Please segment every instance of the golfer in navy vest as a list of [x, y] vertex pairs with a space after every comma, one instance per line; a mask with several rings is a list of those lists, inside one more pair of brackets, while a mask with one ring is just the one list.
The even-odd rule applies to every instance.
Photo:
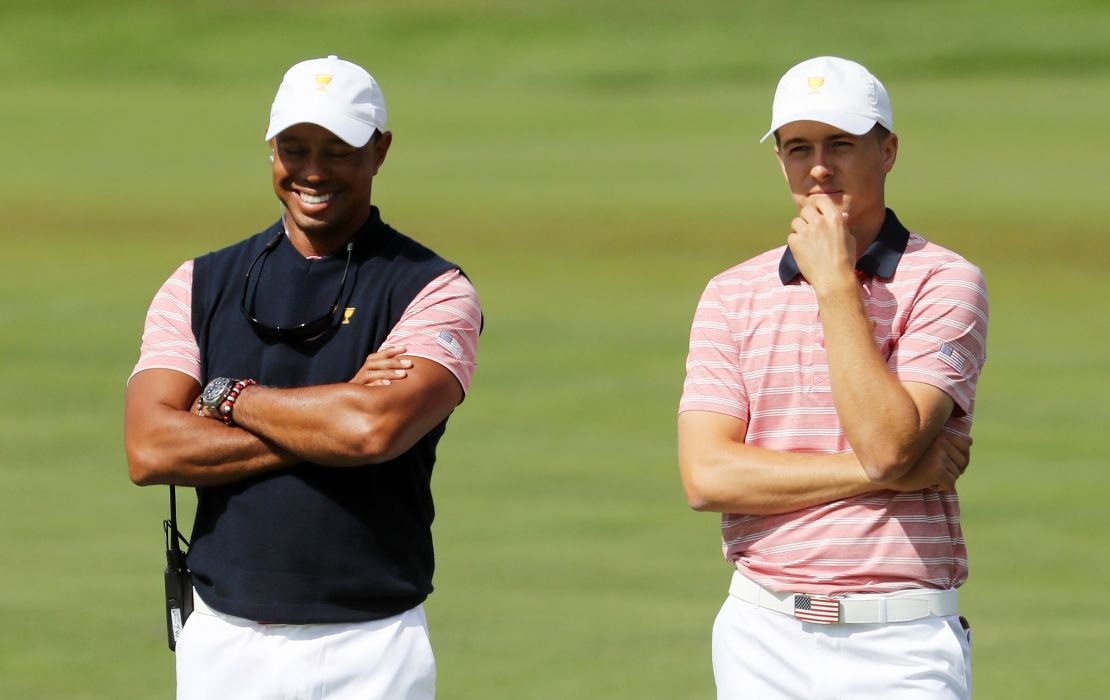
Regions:
[[[435, 667], [422, 603], [432, 590], [433, 569], [431, 473], [448, 417], [463, 400], [473, 374], [482, 316], [475, 290], [459, 268], [386, 224], [371, 202], [371, 188], [392, 144], [382, 92], [372, 76], [353, 63], [332, 56], [298, 63], [286, 73], [273, 103], [265, 139], [271, 148], [272, 186], [283, 208], [279, 221], [235, 244], [183, 263], [157, 292], [148, 312], [139, 359], [128, 382], [124, 437], [133, 482], [195, 486], [198, 500], [188, 557], [195, 607], [177, 641], [177, 698], [307, 698], [396, 700], [434, 698]], [[203, 209], [204, 182], [194, 188]]]

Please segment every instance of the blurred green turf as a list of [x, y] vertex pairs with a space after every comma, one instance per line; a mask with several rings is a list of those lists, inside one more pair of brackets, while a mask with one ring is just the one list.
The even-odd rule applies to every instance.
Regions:
[[864, 2], [838, 7], [816, 2], [740, 2], [427, 0], [403, 3], [49, 2], [0, 2], [0, 111], [5, 136], [0, 195], [6, 274], [0, 276], [0, 467], [0, 547], [5, 575], [0, 586], [0, 698], [171, 698], [174, 660], [165, 647], [159, 588], [165, 489], [137, 489], [128, 483], [121, 445], [122, 396], [151, 294], [180, 261], [258, 230], [276, 216], [262, 137], [270, 99], [285, 67], [302, 58], [334, 52], [368, 66], [385, 88], [396, 142], [374, 192], [387, 220], [465, 266], [480, 290], [488, 320], [473, 392], [451, 423], [436, 473], [438, 588], [428, 604], [444, 699], [711, 698], [708, 629], [728, 584], [714, 517], [687, 511], [675, 469], [674, 421], [691, 312], [706, 279], [735, 262], [782, 242], [791, 207], [768, 145], [760, 145], [774, 83], [792, 62], [826, 52], [854, 57], [873, 68], [891, 89], [902, 146], [889, 200], [910, 227], [973, 258], [986, 272], [992, 303], [989, 360], [980, 389], [973, 468], [960, 486], [973, 569], [962, 605], [975, 627], [976, 698], [1106, 697], [1110, 692], [1100, 653], [1110, 647], [1106, 519], [1107, 464], [1100, 438], [1108, 423], [1107, 226], [1097, 207], [1107, 198], [1102, 162], [1110, 149], [1110, 12], [1104, 2]]

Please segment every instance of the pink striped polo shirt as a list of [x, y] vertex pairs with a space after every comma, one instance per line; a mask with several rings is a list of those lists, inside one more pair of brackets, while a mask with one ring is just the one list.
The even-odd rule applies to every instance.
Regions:
[[[747, 422], [746, 443], [773, 450], [828, 454], [851, 451], [833, 404], [818, 305], [812, 287], [801, 278], [785, 285], [779, 278], [779, 266], [785, 245], [726, 270], [712, 279], [700, 299], [692, 325], [685, 384], [679, 411], [710, 411], [735, 417]], [[741, 573], [773, 590], [819, 593], [878, 592], [910, 588], [954, 588], [967, 580], [968, 564], [956, 493], [926, 490], [907, 494], [884, 490], [779, 515], [722, 515], [723, 552]], [[985, 357], [988, 303], [981, 271], [958, 255], [911, 233], [904, 253], [889, 278], [857, 274], [866, 311], [874, 327], [874, 340], [899, 380], [934, 385], [952, 396], [957, 408], [944, 429], [969, 435], [972, 421], [975, 388]]]
[[[455, 268], [432, 280], [410, 303], [382, 346], [406, 346], [406, 355], [431, 359], [451, 371], [466, 393], [476, 367], [476, 356], [481, 320], [481, 311], [476, 291], [468, 279]], [[159, 289], [148, 309], [139, 358], [130, 376], [147, 369], [165, 368], [183, 372], [201, 384], [199, 347], [191, 327], [191, 309], [193, 261], [184, 262]]]

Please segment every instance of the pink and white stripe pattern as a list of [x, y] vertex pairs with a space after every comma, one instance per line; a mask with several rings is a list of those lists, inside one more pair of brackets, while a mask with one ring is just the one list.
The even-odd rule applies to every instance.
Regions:
[[176, 370], [193, 377], [199, 384], [201, 380], [199, 348], [191, 327], [191, 301], [192, 295], [193, 261], [189, 260], [180, 265], [156, 293], [147, 312], [138, 362], [132, 372], [131, 376], [142, 370], [160, 368]]
[[[405, 346], [407, 355], [426, 358], [441, 364], [454, 374], [466, 392], [476, 368], [476, 354], [481, 321], [481, 310], [476, 291], [468, 279], [456, 269], [447, 272], [433, 280], [413, 299], [382, 346]], [[199, 348], [191, 327], [192, 261], [187, 261], [178, 268], [157, 292], [148, 310], [139, 359], [131, 375], [147, 369], [166, 368], [182, 372], [201, 382]]]
[[[780, 247], [727, 270], [711, 280], [699, 302], [693, 322], [680, 411], [709, 411], [733, 416], [747, 423], [746, 442], [769, 449], [827, 455], [850, 451], [833, 403], [822, 329], [813, 289], [803, 280], [784, 286], [778, 278], [778, 263], [784, 249]], [[956, 493], [882, 491], [781, 515], [761, 516], [726, 514], [722, 518], [723, 551], [744, 575], [775, 591], [799, 590], [819, 594], [889, 591], [911, 587], [952, 588], [967, 578], [967, 556], [959, 519], [959, 503]], [[913, 234], [893, 278], [860, 277], [860, 287], [876, 344], [899, 380], [931, 384], [950, 394], [958, 407], [944, 429], [962, 434], [970, 433], [976, 384], [984, 361], [988, 305], [981, 271], [956, 254]]]
[[383, 346], [406, 346], [406, 355], [430, 359], [446, 367], [457, 377], [466, 392], [476, 367], [477, 348], [482, 317], [477, 293], [469, 280], [457, 270], [452, 270], [429, 283], [408, 306], [401, 318], [384, 342]]

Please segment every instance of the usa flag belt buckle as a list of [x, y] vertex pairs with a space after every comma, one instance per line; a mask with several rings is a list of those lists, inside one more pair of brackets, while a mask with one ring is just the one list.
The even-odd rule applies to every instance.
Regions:
[[828, 596], [805, 594], [794, 594], [794, 617], [799, 620], [819, 624], [837, 624], [840, 620], [840, 599]]

